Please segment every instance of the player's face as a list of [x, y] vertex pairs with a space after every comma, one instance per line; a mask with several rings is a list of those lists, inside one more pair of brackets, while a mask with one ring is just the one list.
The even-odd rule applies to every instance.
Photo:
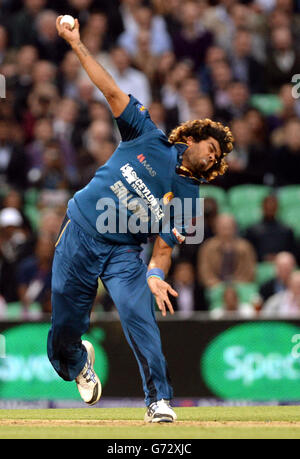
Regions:
[[222, 154], [220, 146], [218, 141], [212, 137], [209, 138], [196, 143], [192, 138], [188, 138], [187, 142], [189, 146], [185, 153], [186, 159], [189, 164], [187, 166], [192, 170], [194, 174], [198, 175], [209, 170], [221, 158]]

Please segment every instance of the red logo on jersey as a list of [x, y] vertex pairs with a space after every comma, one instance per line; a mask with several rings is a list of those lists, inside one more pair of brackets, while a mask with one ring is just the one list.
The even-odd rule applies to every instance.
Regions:
[[146, 158], [144, 155], [141, 154], [137, 156], [137, 158], [141, 164]]

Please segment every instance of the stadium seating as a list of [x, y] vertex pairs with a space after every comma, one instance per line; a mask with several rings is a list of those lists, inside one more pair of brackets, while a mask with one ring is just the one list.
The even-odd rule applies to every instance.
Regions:
[[287, 208], [298, 206], [299, 208], [300, 204], [300, 185], [288, 185], [290, 186], [286, 186], [279, 188], [277, 194], [279, 202], [280, 210], [281, 211]]
[[[23, 319], [22, 315], [23, 309], [22, 304], [19, 302], [12, 302], [7, 305], [6, 319], [11, 320], [21, 320]], [[33, 317], [38, 317], [41, 313], [41, 307], [39, 303], [33, 303], [29, 308], [29, 314]]]
[[246, 185], [239, 185], [231, 188], [227, 193], [230, 210], [236, 219], [240, 229], [243, 230], [249, 226], [256, 223], [261, 219], [262, 213], [262, 200], [272, 191], [271, 187], [263, 185], [244, 184]]
[[299, 204], [297, 205], [293, 205], [295, 206], [289, 208], [283, 209], [280, 212], [279, 217], [282, 222], [283, 223], [288, 226], [293, 230], [294, 234], [297, 239], [300, 239], [300, 224], [299, 226], [300, 218], [300, 206]]
[[275, 276], [275, 270], [274, 263], [270, 262], [261, 262], [256, 264], [256, 278], [255, 280], [257, 285], [260, 286]]
[[228, 206], [227, 195], [225, 191], [221, 188], [216, 186], [210, 185], [201, 185], [200, 188], [200, 198], [205, 198], [210, 197], [215, 199], [218, 205], [219, 211], [224, 212], [228, 211]]
[[300, 185], [291, 185], [282, 187], [278, 190], [279, 208], [279, 217], [281, 221], [292, 228], [296, 237], [300, 239], [300, 227], [299, 223], [300, 219]]
[[[252, 301], [254, 297], [258, 295], [258, 285], [255, 283], [233, 283], [233, 285], [237, 290], [238, 297], [241, 303], [248, 303]], [[223, 297], [226, 285], [223, 283], [217, 285], [206, 290], [206, 297], [208, 301], [210, 311], [211, 310], [217, 308], [223, 307]]]

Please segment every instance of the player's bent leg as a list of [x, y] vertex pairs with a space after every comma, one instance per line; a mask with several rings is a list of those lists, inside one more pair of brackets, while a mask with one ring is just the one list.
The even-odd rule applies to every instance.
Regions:
[[[154, 299], [146, 281], [146, 274], [147, 268], [140, 258], [138, 250], [126, 248], [116, 250], [109, 263], [102, 278], [111, 295], [119, 313], [125, 336], [134, 353], [138, 363], [145, 394], [145, 402], [148, 407], [162, 400], [168, 401], [172, 399], [173, 393], [165, 358], [162, 351], [160, 332], [155, 318], [154, 307]], [[168, 409], [166, 414], [170, 414]], [[168, 417], [168, 422], [172, 418]]]
[[83, 235], [78, 236], [78, 226], [70, 224], [66, 230], [56, 249], [53, 264], [52, 287], [52, 322], [48, 337], [47, 349], [49, 360], [58, 374], [66, 381], [76, 380], [79, 391], [87, 403], [94, 403], [99, 400], [101, 393], [101, 382], [93, 370], [94, 358], [93, 349], [85, 342], [81, 342], [81, 336], [88, 331], [91, 308], [97, 291], [98, 262], [95, 256], [90, 253], [82, 242]]

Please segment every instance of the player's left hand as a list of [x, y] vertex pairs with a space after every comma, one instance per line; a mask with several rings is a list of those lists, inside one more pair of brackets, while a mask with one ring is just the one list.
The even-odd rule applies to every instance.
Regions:
[[148, 280], [148, 285], [155, 298], [158, 307], [162, 313], [163, 316], [166, 316], [167, 312], [167, 308], [171, 314], [174, 314], [174, 310], [170, 301], [169, 296], [169, 292], [172, 296], [177, 297], [178, 293], [166, 282], [158, 278], [154, 277], [150, 277]]

